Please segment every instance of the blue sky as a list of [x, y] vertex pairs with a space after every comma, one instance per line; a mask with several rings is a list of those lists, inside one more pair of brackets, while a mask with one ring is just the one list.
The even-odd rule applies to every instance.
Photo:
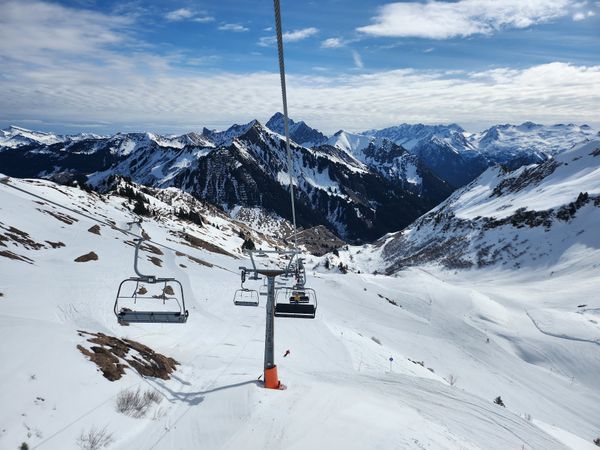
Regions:
[[[480, 0], [387, 2], [371, 0], [345, 0], [297, 1], [281, 0], [289, 85], [290, 114], [330, 134], [340, 128], [356, 131], [408, 122], [441, 123], [456, 122], [474, 131], [496, 123], [532, 121], [550, 123], [570, 121], [600, 126], [600, 1], [559, 0]], [[118, 1], [70, 0], [56, 1], [0, 0], [0, 127], [15, 124], [36, 129], [63, 132], [91, 131], [101, 133], [138, 130], [179, 133], [204, 127], [219, 128], [257, 118], [265, 122], [274, 111], [281, 110], [273, 29], [273, 6], [271, 1]]]

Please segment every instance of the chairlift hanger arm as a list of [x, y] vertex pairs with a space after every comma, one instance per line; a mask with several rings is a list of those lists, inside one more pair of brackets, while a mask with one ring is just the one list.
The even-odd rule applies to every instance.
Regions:
[[[300, 256], [300, 251], [296, 249], [290, 250], [246, 250], [245, 253], [249, 256], [252, 265], [252, 269], [244, 267], [240, 267], [239, 269], [254, 273], [255, 275], [260, 274], [268, 277], [267, 273], [273, 273], [277, 272], [275, 276], [279, 275], [288, 274], [292, 273], [291, 267], [295, 256], [297, 259], [299, 254]], [[256, 262], [254, 258], [254, 253], [269, 254], [283, 256], [288, 255], [292, 257], [289, 260], [285, 269], [270, 269], [266, 268], [262, 269], [257, 267]]]

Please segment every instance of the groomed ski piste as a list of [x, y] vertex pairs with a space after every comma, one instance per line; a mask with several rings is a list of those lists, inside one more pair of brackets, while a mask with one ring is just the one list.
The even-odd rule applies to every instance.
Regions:
[[[118, 324], [112, 309], [119, 281], [132, 276], [133, 247], [125, 243], [133, 238], [110, 226], [99, 224], [99, 234], [87, 231], [99, 223], [56, 205], [52, 201], [123, 228], [136, 217], [123, 205], [125, 199], [115, 196], [101, 200], [97, 195], [45, 181], [12, 179], [0, 184], [0, 234], [13, 227], [22, 242], [4, 241], [0, 249], [14, 256], [0, 258], [0, 449], [16, 449], [24, 442], [32, 449], [82, 449], [81, 436], [93, 429], [107, 432], [109, 449], [389, 449], [393, 448], [426, 449], [594, 449], [593, 439], [600, 437], [600, 312], [598, 276], [599, 250], [579, 247], [566, 252], [555, 266], [528, 271], [494, 268], [454, 272], [431, 266], [414, 267], [391, 276], [326, 271], [315, 257], [307, 259], [308, 283], [318, 294], [318, 308], [315, 320], [275, 319], [275, 356], [284, 390], [265, 390], [258, 378], [262, 374], [265, 325], [264, 297], [259, 307], [236, 307], [231, 300], [240, 283], [238, 267], [249, 263], [239, 252], [242, 242], [224, 219], [217, 220], [219, 227], [185, 224], [186, 231], [234, 255], [230, 256], [188, 246], [171, 232], [183, 229], [180, 221], [146, 217], [142, 226], [153, 242], [164, 243], [181, 254], [162, 248], [161, 268], [151, 262], [152, 253], [142, 252], [141, 269], [154, 275], [176, 277], [183, 285], [190, 315], [186, 325]], [[169, 380], [141, 376], [129, 367], [118, 381], [109, 381], [76, 346], [91, 347], [81, 331], [131, 339], [180, 362]], [[160, 399], [143, 418], [134, 418], [116, 411], [116, 399], [121, 391], [139, 389], [160, 393]], [[93, 251], [98, 260], [73, 261]], [[505, 408], [493, 402], [500, 395]], [[212, 265], [197, 263], [186, 254]], [[13, 187], [38, 195], [34, 197]]]

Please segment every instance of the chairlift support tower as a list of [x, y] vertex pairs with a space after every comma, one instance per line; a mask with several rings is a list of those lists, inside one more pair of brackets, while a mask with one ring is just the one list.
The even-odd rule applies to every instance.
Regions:
[[[274, 350], [274, 330], [275, 308], [275, 280], [278, 276], [291, 274], [293, 270], [292, 265], [294, 258], [299, 254], [299, 250], [279, 251], [266, 251], [262, 250], [258, 252], [252, 251], [245, 252], [250, 256], [252, 267], [243, 267], [238, 268], [243, 272], [254, 274], [256, 280], [260, 274], [267, 279], [267, 296], [266, 309], [264, 364], [264, 384], [265, 388], [274, 389], [281, 389], [282, 385], [278, 378], [277, 367], [275, 363]], [[288, 256], [289, 260], [285, 268], [257, 267], [254, 258], [254, 253], [274, 254], [280, 256]]]

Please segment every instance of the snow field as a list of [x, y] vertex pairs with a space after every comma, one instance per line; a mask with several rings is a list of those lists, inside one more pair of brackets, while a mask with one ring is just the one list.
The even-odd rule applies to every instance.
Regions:
[[[316, 289], [319, 301], [316, 320], [277, 319], [275, 325], [276, 360], [285, 391], [265, 391], [256, 380], [262, 371], [264, 340], [264, 302], [257, 308], [233, 306], [232, 297], [239, 284], [238, 267], [248, 262], [174, 243], [168, 229], [182, 226], [174, 222], [145, 221], [144, 229], [155, 240], [219, 266], [207, 267], [163, 249], [162, 267], [155, 267], [142, 252], [141, 271], [176, 277], [183, 283], [190, 317], [186, 325], [118, 325], [112, 311], [118, 282], [132, 275], [133, 248], [123, 242], [132, 238], [103, 225], [100, 237], [87, 231], [95, 222], [66, 211], [80, 220], [70, 225], [36, 209], [53, 209], [0, 184], [0, 223], [26, 231], [35, 242], [64, 242], [64, 248], [29, 250], [11, 245], [10, 249], [35, 261], [31, 264], [0, 257], [0, 381], [0, 448], [15, 448], [26, 440], [33, 449], [75, 449], [78, 436], [93, 426], [104, 427], [114, 436], [113, 449], [266, 448], [418, 448], [545, 449], [582, 448], [600, 433], [599, 355], [598, 344], [569, 339], [579, 333], [579, 319], [548, 320], [566, 309], [576, 315], [578, 304], [587, 303], [591, 317], [598, 284], [591, 271], [574, 272], [564, 269], [551, 279], [533, 271], [442, 272], [433, 267], [411, 269], [393, 277], [363, 274], [313, 273], [308, 265], [309, 284]], [[117, 382], [107, 381], [75, 347], [87, 341], [76, 333], [78, 329], [134, 339], [182, 363], [169, 381], [141, 377], [131, 369]], [[57, 192], [50, 183], [16, 182], [19, 186], [64, 203], [105, 215], [120, 226], [131, 219], [116, 199], [104, 204], [78, 190], [61, 187], [70, 197]], [[125, 388], [156, 389], [164, 398], [145, 418], [135, 419], [116, 412], [114, 399]], [[210, 228], [199, 230], [203, 238], [232, 250], [242, 243]], [[73, 259], [94, 250], [100, 259], [78, 264]], [[491, 403], [500, 394], [507, 408]], [[527, 314], [537, 319], [542, 332]]]

